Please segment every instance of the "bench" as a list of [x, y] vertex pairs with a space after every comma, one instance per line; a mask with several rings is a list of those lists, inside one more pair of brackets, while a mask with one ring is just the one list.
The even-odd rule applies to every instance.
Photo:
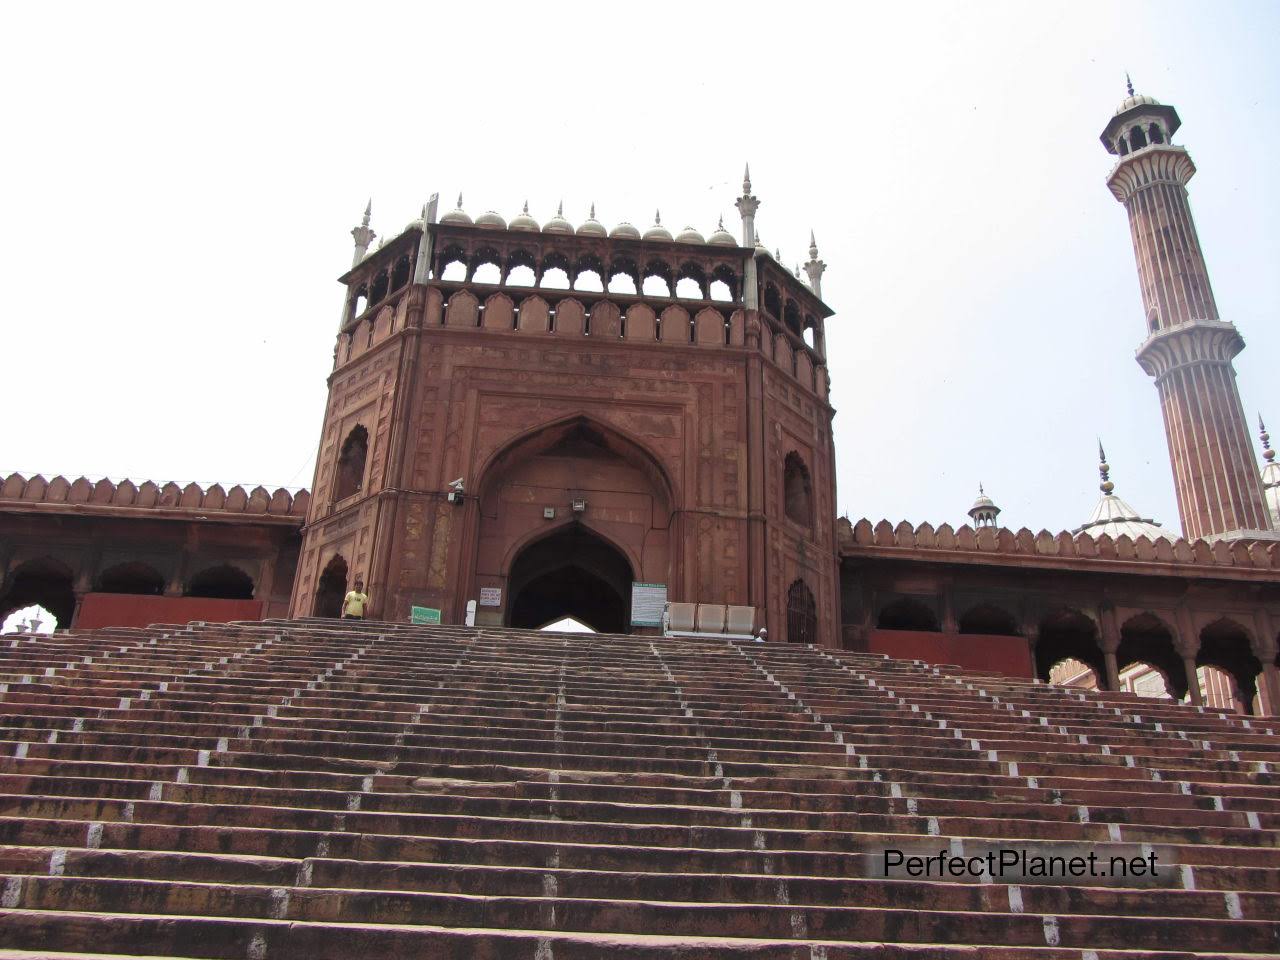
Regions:
[[679, 637], [759, 640], [754, 631], [755, 608], [750, 606], [698, 603], [667, 602], [663, 616], [663, 636]]

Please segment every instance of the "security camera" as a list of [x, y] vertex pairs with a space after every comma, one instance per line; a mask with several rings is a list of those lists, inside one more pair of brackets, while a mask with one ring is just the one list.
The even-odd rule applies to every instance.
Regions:
[[464, 488], [464, 478], [460, 477], [450, 482], [448, 485], [457, 491], [462, 491]]
[[462, 505], [464, 498], [464, 478], [460, 477], [449, 483], [450, 491], [447, 495], [447, 501], [457, 506]]

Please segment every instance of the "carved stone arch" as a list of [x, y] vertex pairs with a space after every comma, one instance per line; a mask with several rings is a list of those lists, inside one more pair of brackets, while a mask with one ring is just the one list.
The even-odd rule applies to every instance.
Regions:
[[798, 451], [792, 450], [785, 455], [783, 466], [783, 512], [788, 519], [807, 530], [811, 530], [813, 525], [813, 490], [811, 476], [807, 465]]
[[642, 282], [639, 266], [634, 258], [623, 256], [614, 256], [608, 266], [607, 276], [603, 277], [605, 289], [609, 290], [610, 283], [615, 277], [622, 275], [631, 279], [635, 287], [636, 294], [640, 293]]
[[594, 272], [599, 276], [603, 290], [607, 290], [607, 279], [605, 275], [605, 266], [603, 260], [596, 254], [588, 252], [580, 255], [573, 264], [572, 270], [569, 275], [572, 288], [578, 289], [578, 279], [584, 272]]
[[702, 265], [692, 260], [686, 260], [680, 264], [675, 273], [675, 285], [672, 290], [674, 296], [681, 280], [692, 280], [698, 287], [700, 294], [699, 299], [710, 299], [709, 287], [710, 283], [706, 272]]
[[641, 280], [656, 276], [664, 280], [674, 297], [674, 271], [670, 263], [657, 257], [648, 259], [643, 268], [641, 274]]
[[457, 243], [452, 243], [440, 249], [436, 257], [435, 279], [440, 280], [450, 264], [455, 263], [463, 264], [464, 270], [469, 270], [466, 249]]
[[485, 265], [493, 265], [502, 273], [504, 262], [503, 257], [496, 247], [488, 244], [484, 244], [476, 248], [468, 259], [468, 279], [472, 278], [479, 267]]
[[1257, 692], [1258, 676], [1262, 669], [1262, 662], [1255, 647], [1255, 632], [1233, 617], [1221, 616], [1199, 630], [1199, 648], [1196, 658], [1196, 666], [1213, 667], [1223, 671], [1231, 677], [1236, 707], [1246, 713], [1253, 713], [1253, 700]]
[[642, 441], [623, 429], [582, 413], [562, 417], [532, 427], [509, 440], [487, 456], [479, 468], [478, 495], [483, 503], [487, 495], [491, 494], [494, 478], [514, 463], [554, 447], [579, 431], [587, 431], [592, 438], [623, 459], [634, 464], [660, 489], [672, 510], [680, 503], [678, 486], [663, 466], [661, 458]]
[[766, 314], [777, 320], [782, 320], [782, 297], [775, 284], [769, 282], [765, 284], [761, 305]]
[[1150, 610], [1143, 610], [1129, 615], [1119, 625], [1120, 641], [1116, 654], [1117, 666], [1122, 671], [1136, 663], [1144, 663], [1154, 668], [1164, 677], [1166, 688], [1177, 700], [1187, 695], [1187, 678], [1177, 646], [1177, 634], [1170, 617]]
[[728, 287], [730, 299], [735, 302], [741, 298], [741, 282], [737, 273], [728, 264], [720, 263], [713, 267], [709, 278], [708, 291], [710, 297], [709, 283], [722, 282]]
[[1083, 609], [1063, 604], [1045, 610], [1038, 620], [1035, 648], [1036, 676], [1049, 682], [1052, 667], [1064, 659], [1075, 659], [1087, 664], [1098, 678], [1106, 677], [1105, 662], [1098, 642], [1099, 630], [1096, 619]]
[[572, 261], [562, 252], [557, 250], [545, 252], [537, 272], [538, 285], [542, 286], [544, 277], [548, 271], [555, 269], [563, 270], [567, 279], [571, 280], [573, 273]]
[[803, 337], [803, 331], [799, 305], [792, 299], [786, 299], [783, 309], [783, 321], [789, 331], [798, 337]]

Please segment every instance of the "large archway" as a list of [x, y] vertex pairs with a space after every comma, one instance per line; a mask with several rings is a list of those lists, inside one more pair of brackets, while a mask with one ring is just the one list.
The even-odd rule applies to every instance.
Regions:
[[[676, 585], [680, 575], [671, 553], [673, 503], [678, 500], [657, 456], [629, 435], [585, 416], [574, 416], [527, 431], [494, 454], [485, 466], [478, 487], [478, 534], [474, 556], [475, 596], [486, 588], [499, 590], [499, 604], [477, 609], [477, 622], [539, 628], [558, 614], [572, 614], [598, 631], [629, 630], [629, 597], [632, 581]], [[586, 576], [603, 577], [599, 608], [574, 611], [581, 602], [572, 599]], [[469, 597], [460, 595], [459, 609]]]
[[572, 522], [523, 548], [513, 561], [508, 579], [510, 595], [508, 625], [519, 628], [536, 629], [566, 616], [572, 617], [599, 632], [623, 633], [629, 630], [630, 588], [634, 575], [631, 565], [621, 551], [580, 523]]

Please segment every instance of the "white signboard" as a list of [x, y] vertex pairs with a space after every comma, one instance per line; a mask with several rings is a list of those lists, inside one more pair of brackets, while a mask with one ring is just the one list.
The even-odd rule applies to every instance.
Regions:
[[665, 584], [658, 584], [633, 582], [631, 597], [631, 626], [661, 626], [667, 597], [667, 588]]
[[479, 603], [482, 606], [493, 607], [497, 607], [501, 605], [502, 591], [500, 587], [482, 587], [480, 590]]

